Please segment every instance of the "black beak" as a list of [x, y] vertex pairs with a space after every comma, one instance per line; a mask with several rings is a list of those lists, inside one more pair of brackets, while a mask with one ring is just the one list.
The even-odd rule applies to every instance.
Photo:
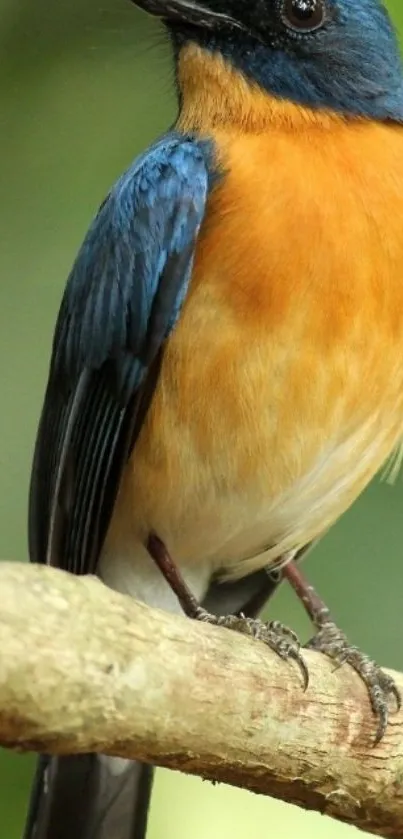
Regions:
[[199, 28], [217, 31], [219, 29], [228, 29], [229, 28], [247, 31], [242, 24], [226, 14], [213, 11], [201, 3], [190, 0], [132, 0], [135, 5], [152, 15], [158, 17], [168, 23], [176, 24], [175, 23], [195, 26]]

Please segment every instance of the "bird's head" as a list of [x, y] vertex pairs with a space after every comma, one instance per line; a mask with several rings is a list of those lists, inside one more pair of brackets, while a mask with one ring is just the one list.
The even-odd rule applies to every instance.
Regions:
[[[381, 0], [134, 0], [136, 6], [161, 19], [171, 36], [178, 66], [185, 55], [204, 57], [206, 73], [196, 71], [198, 86], [209, 85], [208, 61], [219, 62], [241, 76], [248, 85], [275, 98], [314, 108], [328, 109], [350, 115], [380, 119], [403, 119], [403, 76], [396, 36], [388, 14]], [[187, 72], [195, 72], [195, 61], [187, 64]], [[180, 88], [187, 81], [179, 71]]]

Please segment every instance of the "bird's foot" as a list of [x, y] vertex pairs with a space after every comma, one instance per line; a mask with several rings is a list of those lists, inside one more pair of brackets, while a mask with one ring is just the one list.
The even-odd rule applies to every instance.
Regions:
[[331, 619], [326, 619], [322, 612], [320, 621], [321, 625], [317, 633], [308, 643], [305, 647], [322, 652], [336, 662], [338, 667], [348, 662], [358, 674], [366, 686], [369, 696], [372, 708], [378, 722], [374, 745], [378, 744], [384, 736], [387, 727], [390, 709], [390, 700], [394, 701], [397, 711], [401, 706], [401, 697], [398, 689], [393, 679], [389, 676], [373, 661], [356, 647], [350, 644], [344, 634]]
[[393, 679], [389, 676], [373, 661], [356, 647], [351, 645], [345, 635], [337, 626], [332, 619], [329, 610], [312, 586], [308, 582], [294, 562], [290, 562], [284, 569], [283, 574], [291, 584], [304, 606], [317, 631], [306, 647], [322, 652], [336, 662], [338, 667], [347, 662], [353, 667], [366, 686], [373, 711], [377, 721], [377, 727], [374, 745], [378, 744], [383, 737], [387, 727], [390, 709], [390, 702], [393, 701], [398, 712], [401, 706], [401, 695]]
[[174, 562], [165, 545], [156, 534], [151, 533], [147, 541], [147, 549], [177, 598], [184, 612], [189, 618], [230, 629], [265, 643], [271, 649], [284, 660], [293, 659], [299, 667], [303, 677], [304, 689], [308, 686], [309, 676], [307, 666], [301, 654], [301, 646], [295, 633], [277, 621], [265, 622], [247, 617], [243, 614], [221, 616], [213, 615], [201, 606], [187, 585], [179, 569]]
[[284, 660], [294, 660], [297, 664], [303, 677], [304, 691], [307, 687], [309, 680], [308, 668], [301, 654], [301, 647], [297, 635], [290, 629], [278, 621], [265, 622], [260, 620], [246, 617], [242, 614], [238, 615], [215, 616], [199, 606], [190, 617], [199, 621], [227, 628], [263, 642], [280, 657]]

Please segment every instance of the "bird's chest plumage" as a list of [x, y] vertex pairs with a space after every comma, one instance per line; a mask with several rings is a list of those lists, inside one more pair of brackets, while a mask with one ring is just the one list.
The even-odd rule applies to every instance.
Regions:
[[332, 131], [309, 127], [299, 135], [283, 128], [264, 136], [215, 131], [215, 138], [226, 172], [211, 197], [196, 256], [191, 289], [179, 323], [169, 341], [156, 394], [125, 479], [114, 517], [121, 529], [123, 518], [137, 535], [155, 529], [179, 561], [207, 560], [239, 576], [321, 535], [351, 503], [399, 443], [403, 434], [403, 134], [401, 129], [367, 124], [348, 125], [338, 122]]

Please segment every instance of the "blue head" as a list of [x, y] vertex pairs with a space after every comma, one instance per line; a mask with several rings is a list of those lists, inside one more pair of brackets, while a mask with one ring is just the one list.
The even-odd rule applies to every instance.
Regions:
[[403, 119], [403, 75], [396, 36], [385, 8], [380, 0], [200, 0], [135, 0], [136, 4], [164, 21], [169, 31], [177, 56], [183, 46], [192, 42], [211, 52], [219, 53], [248, 79], [272, 95], [308, 106], [334, 109], [339, 112], [378, 119]]

